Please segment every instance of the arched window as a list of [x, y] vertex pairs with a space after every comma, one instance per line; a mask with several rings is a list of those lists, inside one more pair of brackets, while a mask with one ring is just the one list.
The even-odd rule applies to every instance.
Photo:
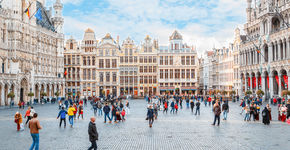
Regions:
[[73, 43], [70, 43], [70, 49], [73, 49]]

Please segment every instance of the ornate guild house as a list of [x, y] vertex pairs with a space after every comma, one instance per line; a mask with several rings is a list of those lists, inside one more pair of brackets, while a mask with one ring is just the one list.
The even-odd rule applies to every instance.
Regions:
[[63, 75], [64, 71], [63, 60], [63, 47], [64, 37], [62, 29], [64, 21], [62, 14], [62, 10], [63, 6], [60, 2], [60, 0], [56, 0], [53, 6], [54, 10], [54, 16], [52, 16], [52, 9], [46, 10], [44, 0], [6, 0], [1, 3], [0, 12], [0, 64], [1, 68], [0, 73], [0, 104], [1, 106], [10, 104], [11, 100], [16, 104], [20, 101], [28, 102], [32, 99], [49, 98], [53, 98], [56, 94], [60, 96], [64, 96], [64, 80]]

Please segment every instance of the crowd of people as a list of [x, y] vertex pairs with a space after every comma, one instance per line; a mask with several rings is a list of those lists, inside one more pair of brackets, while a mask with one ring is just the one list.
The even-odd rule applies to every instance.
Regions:
[[[212, 125], [220, 126], [220, 119], [222, 114], [223, 120], [227, 120], [230, 108], [228, 99], [223, 99], [223, 97], [213, 96], [178, 95], [164, 95], [162, 96], [146, 96], [145, 99], [147, 102], [147, 108], [146, 119], [149, 123], [149, 127], [152, 128], [153, 122], [158, 119], [158, 113], [160, 112], [167, 116], [169, 109], [169, 114], [173, 115], [177, 115], [180, 109], [184, 109], [183, 104], [184, 102], [186, 110], [192, 114], [197, 116], [201, 115], [201, 104], [204, 103], [204, 107], [209, 107], [213, 115], [213, 121]], [[91, 109], [95, 117], [91, 117], [90, 121], [88, 134], [90, 135], [90, 140], [92, 143], [91, 149], [96, 149], [97, 147], [95, 141], [98, 140], [98, 134], [95, 128], [95, 123], [96, 117], [98, 118], [103, 117], [105, 123], [117, 123], [126, 121], [125, 115], [130, 114], [130, 108], [129, 101], [121, 98], [113, 98], [98, 98], [90, 99]], [[263, 104], [262, 99], [250, 97], [246, 97], [238, 103], [241, 108], [240, 115], [243, 115], [244, 121], [262, 121], [265, 125], [269, 125], [272, 120], [272, 112], [275, 111], [270, 105], [271, 105], [278, 109], [278, 120], [285, 122], [287, 119], [290, 120], [290, 100], [286, 101], [281, 99], [282, 100], [272, 99], [262, 110]], [[74, 124], [74, 120], [79, 119], [84, 119], [84, 106], [87, 106], [87, 99], [71, 100], [73, 99], [59, 100], [59, 112], [57, 116], [59, 120], [59, 128], [63, 124], [66, 128], [66, 119], [68, 116], [69, 123], [72, 128]], [[38, 149], [39, 145], [39, 130], [43, 127], [41, 127], [37, 118], [37, 114], [33, 107], [29, 106], [26, 111], [24, 118], [27, 118], [24, 126], [23, 117], [18, 110], [14, 116], [14, 120], [17, 125], [17, 131], [25, 130], [24, 128], [28, 123], [28, 128], [30, 128], [31, 135], [33, 142], [30, 149]], [[23, 105], [19, 103], [19, 110], [23, 109]], [[278, 105], [278, 107], [274, 106]]]

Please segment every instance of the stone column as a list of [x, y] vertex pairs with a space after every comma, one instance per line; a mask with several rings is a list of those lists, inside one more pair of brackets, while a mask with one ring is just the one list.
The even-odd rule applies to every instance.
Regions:
[[267, 89], [266, 80], [267, 76], [263, 75], [262, 77], [261, 75], [261, 90], [265, 91], [263, 92], [266, 93], [266, 87]]
[[273, 90], [273, 86], [274, 76], [273, 75], [269, 75], [269, 86], [270, 98], [274, 95]]
[[286, 59], [287, 57], [287, 41], [284, 41], [283, 39], [283, 59]]
[[267, 61], [272, 62], [273, 61], [273, 57], [274, 57], [272, 53], [273, 49], [273, 45], [271, 43], [268, 47], [268, 58], [269, 60]]
[[290, 41], [287, 37], [286, 44], [286, 48], [287, 46], [286, 51], [286, 59], [289, 59], [290, 57]]
[[277, 81], [279, 81], [278, 88], [278, 95], [283, 96], [281, 95], [282, 89], [282, 85], [283, 87], [282, 83], [282, 79], [283, 77], [279, 72], [278, 76], [279, 80]]

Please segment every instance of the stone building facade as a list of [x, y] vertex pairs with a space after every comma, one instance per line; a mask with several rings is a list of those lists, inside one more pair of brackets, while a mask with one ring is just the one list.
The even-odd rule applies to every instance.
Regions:
[[64, 54], [65, 62], [65, 69], [68, 73], [66, 77], [67, 92], [79, 93], [81, 97], [106, 95], [111, 94], [119, 96], [121, 94], [127, 94], [136, 96], [155, 95], [164, 94], [165, 91], [184, 93], [190, 90], [195, 91], [197, 90], [198, 62], [196, 51], [182, 42], [182, 37], [176, 30], [170, 38], [169, 46], [160, 48], [157, 40], [152, 40], [150, 36], [147, 35], [140, 46], [135, 45], [133, 40], [130, 37], [123, 41], [121, 47], [119, 44], [119, 38], [115, 41], [109, 33], [100, 41], [96, 41], [93, 30], [89, 29], [85, 31], [85, 35], [81, 46], [73, 39], [68, 39], [66, 42], [66, 46]]
[[241, 88], [244, 92], [248, 90], [255, 92], [259, 89], [263, 90], [268, 98], [275, 96], [280, 96], [282, 91], [289, 88], [290, 64], [290, 30], [289, 26], [290, 18], [290, 0], [261, 0], [258, 4], [251, 0], [247, 0], [248, 5], [247, 10], [247, 21], [244, 26], [244, 30], [248, 38], [241, 44], [239, 56], [240, 58], [240, 77], [242, 81]]
[[[15, 94], [13, 100], [16, 104], [19, 100], [27, 102], [31, 99], [40, 99], [44, 92], [47, 96], [49, 98], [55, 97], [55, 92], [59, 92], [60, 96], [64, 96], [63, 60], [63, 50], [64, 36], [62, 30], [64, 20], [62, 17], [62, 5], [59, 0], [54, 3], [54, 16], [51, 15], [51, 11], [45, 9], [45, 5], [44, 0], [37, 1], [33, 0], [22, 1], [20, 0], [12, 0], [8, 1], [2, 1], [0, 9], [0, 62], [1, 66], [0, 77], [0, 106], [9, 105], [11, 100], [7, 95], [11, 92]], [[29, 9], [31, 14], [37, 10], [41, 9], [42, 20], [38, 20], [33, 16], [28, 17], [24, 11], [29, 5], [30, 2], [31, 6]], [[34, 97], [27, 97], [30, 92], [34, 93]]]

